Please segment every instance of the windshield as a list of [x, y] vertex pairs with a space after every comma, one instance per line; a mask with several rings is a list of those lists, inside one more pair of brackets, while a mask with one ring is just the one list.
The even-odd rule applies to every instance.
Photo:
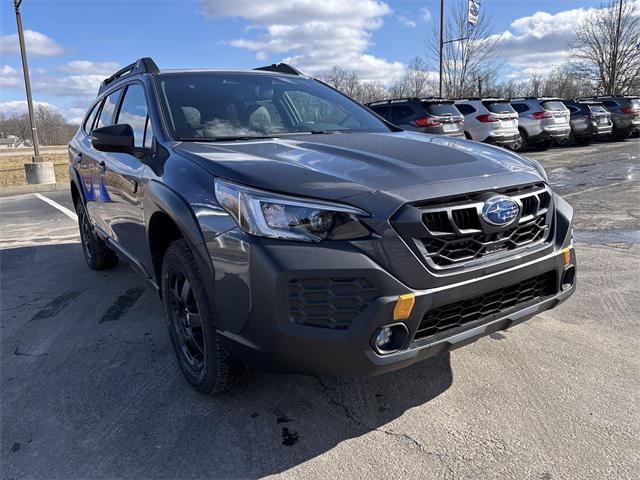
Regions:
[[553, 100], [551, 101], [545, 101], [541, 102], [542, 107], [546, 110], [549, 111], [565, 111], [566, 109], [565, 105], [560, 101], [557, 101]]
[[387, 132], [391, 130], [380, 119], [355, 102], [315, 80], [277, 75], [241, 73], [204, 72], [200, 73], [165, 74], [158, 77], [160, 94], [170, 129], [175, 139], [180, 140], [255, 138], [305, 133], [361, 132]]
[[502, 102], [482, 101], [483, 104], [490, 112], [498, 114], [505, 113], [515, 113], [515, 111], [508, 102]]
[[446, 115], [459, 117], [463, 115], [460, 112], [453, 103], [432, 103], [424, 101], [423, 100], [422, 104], [425, 109], [429, 114], [437, 116], [446, 116]]
[[640, 110], [640, 99], [631, 99], [630, 101], [632, 105], [633, 108], [637, 110]]

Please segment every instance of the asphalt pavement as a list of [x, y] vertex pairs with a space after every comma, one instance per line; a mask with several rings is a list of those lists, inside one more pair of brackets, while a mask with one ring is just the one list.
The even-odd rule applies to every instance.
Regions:
[[159, 299], [139, 275], [122, 263], [111, 271], [91, 272], [83, 260], [74, 216], [58, 206], [73, 210], [68, 191], [0, 198], [0, 479], [207, 478], [253, 478], [273, 475], [284, 478], [387, 478], [640, 479], [640, 139], [628, 141], [527, 153], [547, 166], [552, 186], [576, 208], [575, 233], [579, 269], [578, 292], [566, 303], [508, 331], [496, 333], [462, 349], [381, 377], [356, 379], [252, 373], [235, 391], [216, 397], [201, 397], [185, 383], [174, 359]]

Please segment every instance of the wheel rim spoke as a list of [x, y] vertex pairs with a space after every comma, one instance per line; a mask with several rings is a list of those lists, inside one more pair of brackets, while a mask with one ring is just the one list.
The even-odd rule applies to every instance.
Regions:
[[188, 303], [189, 296], [190, 292], [190, 286], [189, 282], [185, 277], [184, 281], [180, 294], [180, 298], [185, 305]]
[[176, 271], [169, 277], [169, 296], [168, 300], [171, 306], [171, 326], [176, 336], [177, 343], [182, 356], [191, 369], [198, 371], [203, 368], [205, 356], [205, 346], [202, 319], [192, 292], [190, 282], [182, 272]]

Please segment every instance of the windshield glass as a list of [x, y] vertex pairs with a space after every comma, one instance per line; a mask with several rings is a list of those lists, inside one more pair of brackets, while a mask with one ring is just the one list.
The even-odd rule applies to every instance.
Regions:
[[640, 99], [631, 99], [630, 101], [632, 105], [633, 108], [637, 110], [640, 110]]
[[184, 140], [266, 137], [304, 133], [341, 132], [389, 132], [389, 128], [377, 117], [358, 104], [319, 82], [309, 79], [266, 74], [208, 72], [197, 73], [165, 74], [158, 76], [160, 94], [169, 126], [175, 139]]
[[545, 101], [541, 102], [541, 104], [544, 109], [548, 111], [562, 111], [566, 110], [566, 108], [564, 104], [560, 101]]
[[423, 106], [429, 114], [437, 116], [462, 116], [462, 115], [453, 103], [438, 103], [422, 102]]
[[515, 113], [515, 111], [508, 102], [500, 102], [482, 101], [483, 105], [492, 113], [498, 113], [496, 114], [505, 113]]

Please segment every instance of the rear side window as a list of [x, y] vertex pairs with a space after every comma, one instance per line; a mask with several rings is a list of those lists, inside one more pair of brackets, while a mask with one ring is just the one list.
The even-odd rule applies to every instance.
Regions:
[[90, 112], [87, 116], [83, 125], [83, 129], [85, 133], [90, 134], [94, 123], [95, 118], [99, 110], [100, 101], [98, 103], [94, 105]]
[[386, 118], [386, 116], [388, 112], [388, 107], [384, 106], [374, 106], [369, 108], [374, 111], [374, 112], [384, 118]]
[[482, 101], [483, 104], [487, 110], [493, 113], [499, 114], [504, 113], [515, 113], [515, 111], [508, 102], [502, 102]]
[[616, 102], [611, 100], [604, 100], [603, 102], [604, 106], [608, 107], [612, 107], [614, 108], [618, 106]]
[[413, 109], [407, 106], [391, 106], [390, 109], [390, 121], [393, 123], [400, 123], [406, 120], [415, 115], [415, 113]]
[[529, 108], [527, 105], [528, 104], [520, 103], [512, 103], [511, 105], [516, 112], [521, 113], [525, 112], [530, 109]]
[[436, 116], [459, 116], [462, 114], [460, 112], [453, 103], [438, 103], [424, 102], [423, 100], [422, 104], [426, 111], [430, 114]]
[[[568, 108], [570, 112], [575, 113], [579, 112], [580, 110], [580, 109], [574, 106], [570, 105], [565, 107]], [[514, 107], [515, 109], [515, 106]]]
[[468, 115], [473, 113], [477, 110], [472, 106], [468, 104], [456, 104], [456, 108], [464, 115]]
[[120, 97], [122, 92], [122, 88], [108, 95], [105, 100], [97, 123], [96, 128], [98, 128], [113, 124], [113, 120], [116, 108]]
[[540, 103], [544, 109], [548, 111], [564, 111], [565, 109], [565, 105], [560, 101], [544, 101]]
[[600, 113], [607, 113], [607, 110], [601, 105], [590, 105], [589, 108], [591, 112]]
[[134, 147], [142, 147], [144, 143], [144, 136], [146, 123], [148, 114], [144, 88], [141, 84], [132, 84], [127, 87], [120, 109], [116, 123], [121, 124], [129, 124], [133, 128], [134, 136]]

